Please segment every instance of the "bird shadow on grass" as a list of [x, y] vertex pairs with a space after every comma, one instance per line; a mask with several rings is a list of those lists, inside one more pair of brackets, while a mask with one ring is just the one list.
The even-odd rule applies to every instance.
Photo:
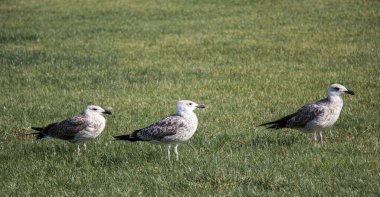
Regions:
[[49, 144], [43, 145], [44, 142], [43, 142], [37, 141], [39, 142], [32, 142], [36, 144], [32, 144], [26, 149], [24, 149], [24, 154], [33, 154], [41, 156], [49, 156], [54, 155], [52, 156], [63, 155], [67, 155], [68, 153], [76, 155], [76, 150], [74, 146], [72, 146], [61, 144]]
[[287, 188], [288, 188], [288, 186], [284, 181], [271, 179], [272, 178], [265, 178], [267, 179], [263, 179], [254, 181], [254, 185], [259, 188], [263, 189], [265, 191], [278, 191], [283, 190]]
[[278, 138], [261, 137], [257, 137], [253, 139], [252, 140], [250, 145], [253, 147], [261, 147], [263, 148], [273, 146], [273, 145], [278, 146], [284, 146], [288, 147], [293, 145], [296, 141], [296, 138], [294, 137], [287, 137], [283, 138], [277, 137]]
[[97, 160], [95, 161], [94, 165], [105, 167], [121, 166], [126, 162], [126, 158], [120, 157], [121, 156], [109, 155], [101, 155], [103, 156], [99, 156]]

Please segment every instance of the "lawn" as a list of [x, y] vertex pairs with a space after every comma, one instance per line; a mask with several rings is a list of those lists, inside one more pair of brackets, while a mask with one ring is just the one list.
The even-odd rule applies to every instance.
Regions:
[[[105, 1], [101, 0], [74, 1], [44, 0], [0, 0], [0, 196], [380, 196], [380, 190], [380, 48], [380, 2], [373, 0], [287, 0], [283, 1], [173, 0], [140, 1], [130, 0]], [[164, 148], [147, 143], [133, 143], [112, 141], [112, 136], [127, 133], [147, 125], [175, 111], [175, 102], [181, 99], [187, 99], [206, 104], [209, 108], [197, 110], [199, 125], [194, 137], [179, 147], [181, 161], [166, 161]], [[314, 146], [311, 136], [294, 130], [271, 131], [257, 125], [293, 112], [303, 105], [325, 97], [328, 85], [336, 82], [344, 84], [347, 88], [355, 91], [356, 96], [344, 95], [344, 106], [338, 122], [325, 132], [326, 146]], [[78, 156], [74, 145], [60, 140], [35, 141], [29, 134], [31, 126], [41, 126], [80, 113], [88, 103], [113, 108], [114, 116], [108, 116], [106, 129], [97, 139], [88, 143], [89, 151]]]

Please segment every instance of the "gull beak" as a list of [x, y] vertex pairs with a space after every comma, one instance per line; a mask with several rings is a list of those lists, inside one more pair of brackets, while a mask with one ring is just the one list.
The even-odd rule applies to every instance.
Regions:
[[345, 93], [353, 95], [355, 94], [352, 90], [343, 91], [345, 92]]
[[101, 113], [105, 114], [112, 115], [112, 111], [110, 110], [105, 110], [105, 111]]
[[206, 108], [206, 105], [204, 104], [199, 104], [195, 107], [200, 108]]

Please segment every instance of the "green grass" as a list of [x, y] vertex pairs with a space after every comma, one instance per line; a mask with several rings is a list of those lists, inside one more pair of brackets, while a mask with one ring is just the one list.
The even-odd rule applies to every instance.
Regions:
[[[379, 131], [380, 101], [380, 2], [371, 0], [243, 1], [206, 0], [110, 1], [95, 0], [81, 1], [46, 1], [0, 0], [0, 196], [138, 196], [380, 196], [380, 135]], [[165, 161], [165, 150], [147, 143], [125, 143], [112, 141], [112, 136], [133, 131], [175, 111], [175, 102], [180, 99], [189, 99], [210, 105], [207, 109], [197, 111], [200, 124], [193, 138], [179, 147], [181, 162]], [[332, 128], [326, 131], [326, 147], [314, 147], [310, 137], [297, 131], [275, 132], [256, 126], [262, 122], [274, 119], [295, 111], [301, 105], [324, 97], [329, 83], [339, 82], [356, 92], [356, 96], [344, 96], [345, 105], [339, 120]], [[107, 117], [107, 126], [101, 136], [88, 144], [89, 152], [78, 157], [72, 144], [57, 140], [36, 141], [24, 134], [31, 132], [29, 126], [40, 126], [78, 113], [89, 103], [114, 107], [114, 116]]]

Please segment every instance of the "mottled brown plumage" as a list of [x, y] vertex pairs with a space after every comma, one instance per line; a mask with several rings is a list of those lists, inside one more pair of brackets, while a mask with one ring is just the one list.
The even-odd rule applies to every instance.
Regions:
[[82, 115], [72, 117], [64, 120], [61, 122], [50, 124], [41, 131], [44, 135], [59, 139], [66, 140], [67, 140], [74, 143], [76, 142], [75, 137], [79, 132], [90, 126], [95, 127], [95, 125], [90, 125], [90, 122], [88, 122], [85, 115], [81, 114]]
[[158, 121], [155, 123], [141, 129], [136, 130], [131, 134], [142, 140], [147, 141], [159, 141], [163, 139], [165, 137], [171, 136], [177, 134], [177, 132], [188, 127], [188, 122], [182, 117], [178, 115], [172, 115]]

